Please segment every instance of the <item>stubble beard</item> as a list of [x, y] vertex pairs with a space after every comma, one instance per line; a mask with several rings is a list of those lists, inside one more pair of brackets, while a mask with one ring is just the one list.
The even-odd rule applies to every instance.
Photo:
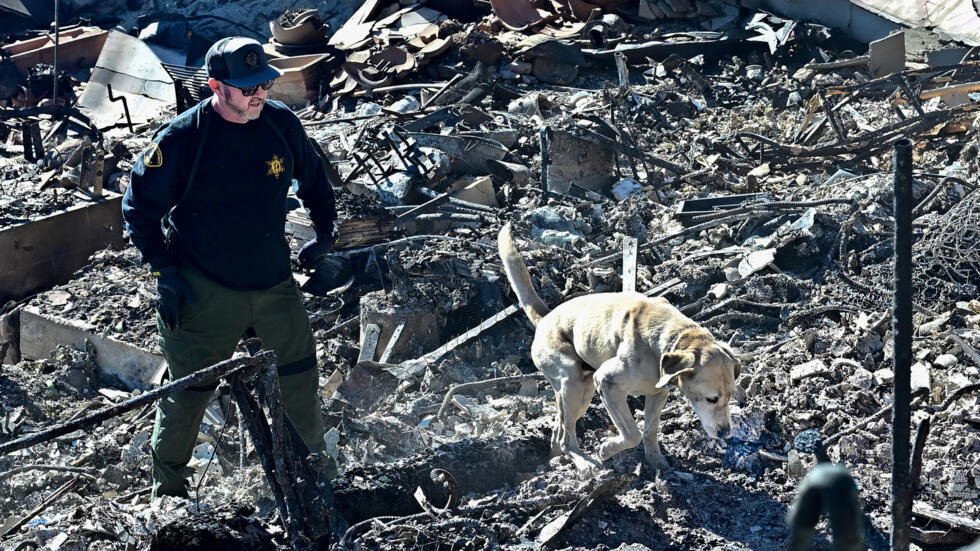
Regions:
[[251, 106], [255, 96], [243, 98], [247, 100], [246, 107], [243, 109], [234, 104], [231, 98], [231, 92], [228, 90], [223, 90], [223, 97], [226, 106], [236, 115], [241, 119], [245, 121], [252, 121], [258, 119], [264, 106], [265, 100], [259, 100], [258, 106]]

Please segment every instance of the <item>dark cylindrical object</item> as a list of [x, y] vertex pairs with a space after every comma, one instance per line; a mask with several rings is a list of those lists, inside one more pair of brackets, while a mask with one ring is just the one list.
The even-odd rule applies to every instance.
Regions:
[[787, 519], [790, 535], [786, 547], [791, 551], [803, 551], [810, 549], [816, 526], [822, 514], [826, 513], [830, 519], [834, 551], [859, 551], [867, 548], [861, 539], [862, 529], [862, 512], [856, 483], [842, 464], [824, 463], [810, 471], [799, 486], [799, 492], [788, 512]]
[[891, 546], [893, 551], [907, 551], [909, 546], [912, 492], [910, 476], [910, 415], [911, 399], [910, 376], [912, 353], [913, 314], [912, 291], [912, 209], [914, 201], [912, 187], [912, 143], [906, 138], [895, 143], [894, 162], [894, 232], [895, 266], [893, 315], [894, 353], [894, 385], [892, 451], [892, 523]]
[[914, 443], [912, 450], [910, 475], [911, 491], [913, 496], [917, 493], [921, 486], [922, 455], [924, 451], [924, 447], [930, 431], [931, 423], [931, 417], [925, 417], [918, 426]]
[[541, 189], [546, 198], [549, 194], [548, 178], [550, 159], [550, 128], [544, 125], [540, 130], [541, 169]]

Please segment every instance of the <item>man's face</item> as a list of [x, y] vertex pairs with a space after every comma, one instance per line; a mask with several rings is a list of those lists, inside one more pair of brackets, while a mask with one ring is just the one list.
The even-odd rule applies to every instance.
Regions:
[[243, 96], [242, 90], [226, 83], [220, 82], [220, 91], [222, 102], [235, 114], [245, 121], [249, 121], [258, 119], [268, 95], [268, 91], [259, 86], [253, 95], [249, 96]]

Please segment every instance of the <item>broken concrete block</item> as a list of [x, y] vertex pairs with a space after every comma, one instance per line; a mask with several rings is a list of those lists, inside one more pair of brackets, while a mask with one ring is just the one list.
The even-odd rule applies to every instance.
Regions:
[[593, 142], [568, 132], [556, 131], [550, 145], [551, 164], [549, 168], [548, 189], [561, 193], [568, 193], [572, 183], [593, 191], [600, 191], [607, 187], [613, 178], [614, 166], [614, 152], [604, 144]]
[[945, 369], [951, 368], [957, 364], [959, 360], [955, 355], [950, 354], [946, 353], [938, 356], [933, 362], [933, 364]]
[[717, 300], [724, 298], [728, 294], [730, 287], [727, 283], [719, 283], [711, 286], [709, 289], [708, 294], [713, 297]]
[[951, 312], [946, 312], [929, 321], [919, 325], [917, 332], [920, 335], [927, 335], [935, 333], [939, 331], [948, 323], [951, 318]]
[[792, 382], [796, 382], [805, 378], [827, 374], [829, 373], [829, 369], [825, 362], [819, 359], [816, 359], [809, 362], [796, 366], [791, 369], [790, 376]]
[[852, 387], [866, 390], [871, 388], [873, 381], [873, 373], [866, 369], [862, 368], [858, 368], [848, 377], [847, 381]]
[[875, 382], [879, 385], [883, 385], [890, 384], [894, 379], [894, 373], [892, 369], [887, 368], [883, 368], [874, 372], [874, 378]]
[[[387, 360], [393, 363], [403, 360], [416, 358], [426, 351], [434, 349], [440, 345], [440, 327], [444, 323], [441, 317], [442, 313], [434, 305], [423, 298], [412, 303], [392, 305], [383, 292], [373, 292], [364, 295], [360, 301], [360, 322], [362, 343], [369, 325], [378, 325], [380, 329], [377, 346], [377, 353], [379, 357], [389, 348]], [[403, 324], [403, 329], [396, 334], [396, 329]], [[394, 337], [398, 339], [389, 346], [389, 342]]]
[[618, 182], [612, 186], [611, 191], [613, 195], [618, 201], [622, 201], [629, 196], [639, 192], [642, 188], [634, 179], [625, 179]]
[[403, 172], [397, 172], [380, 181], [375, 185], [370, 185], [376, 192], [381, 203], [388, 206], [395, 205], [402, 205], [409, 196], [414, 190], [413, 179], [411, 175]]
[[531, 236], [536, 240], [551, 246], [562, 248], [566, 248], [574, 245], [583, 240], [583, 235], [573, 232], [538, 228], [534, 227], [531, 232]]
[[499, 207], [494, 187], [489, 176], [483, 176], [474, 178], [459, 178], [451, 184], [449, 191], [453, 197], [466, 201], [496, 208]]
[[912, 390], [921, 388], [929, 390], [930, 386], [930, 379], [929, 366], [926, 364], [921, 362], [917, 362], [911, 366], [911, 386]]
[[947, 395], [961, 388], [969, 385], [973, 382], [970, 377], [960, 373], [954, 373], [949, 376], [945, 386], [945, 390]]
[[754, 251], [750, 253], [742, 259], [738, 266], [738, 270], [740, 277], [745, 278], [765, 268], [774, 262], [776, 249], [771, 248], [758, 251]]

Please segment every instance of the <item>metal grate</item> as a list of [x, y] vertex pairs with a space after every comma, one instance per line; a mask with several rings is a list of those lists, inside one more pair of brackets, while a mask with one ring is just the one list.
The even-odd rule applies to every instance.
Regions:
[[177, 105], [177, 112], [181, 113], [191, 106], [212, 95], [208, 82], [208, 77], [204, 68], [164, 63], [160, 63], [174, 81], [175, 93]]

